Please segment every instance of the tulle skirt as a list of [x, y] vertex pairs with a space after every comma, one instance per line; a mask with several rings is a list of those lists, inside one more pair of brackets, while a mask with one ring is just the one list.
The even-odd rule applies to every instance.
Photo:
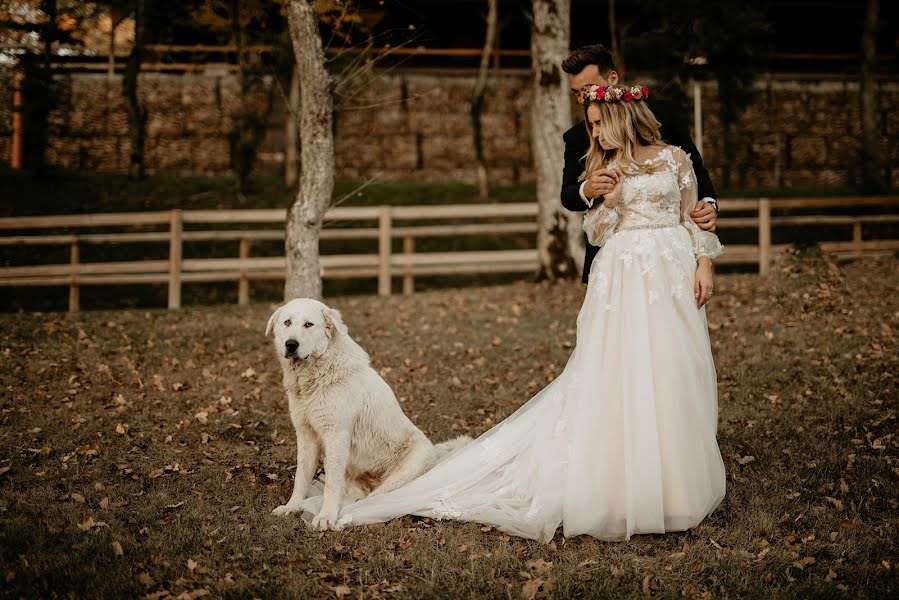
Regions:
[[[386, 521], [406, 514], [484, 523], [515, 536], [550, 541], [561, 524], [565, 537], [587, 534], [603, 540], [627, 540], [634, 534], [685, 530], [698, 524], [719, 505], [725, 494], [725, 470], [717, 443], [717, 385], [704, 308], [697, 310], [693, 293], [695, 263], [689, 234], [682, 226], [618, 231], [594, 259], [585, 299], [577, 319], [577, 345], [560, 375], [502, 422], [447, 457], [419, 478], [392, 492], [343, 505], [337, 527]], [[303, 505], [306, 521], [321, 508], [321, 486], [317, 484]]]

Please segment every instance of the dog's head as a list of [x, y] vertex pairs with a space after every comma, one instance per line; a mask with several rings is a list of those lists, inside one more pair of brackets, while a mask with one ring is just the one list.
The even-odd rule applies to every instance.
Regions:
[[274, 332], [274, 343], [279, 356], [295, 361], [319, 358], [327, 351], [328, 347], [337, 336], [347, 335], [347, 329], [338, 310], [329, 307], [317, 300], [309, 298], [302, 298], [292, 300], [275, 310], [271, 316], [266, 327], [265, 334], [267, 336]]

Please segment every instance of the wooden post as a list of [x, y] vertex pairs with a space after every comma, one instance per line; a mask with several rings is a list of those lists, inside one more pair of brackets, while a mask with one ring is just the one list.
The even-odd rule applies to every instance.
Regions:
[[[248, 272], [246, 268], [241, 268], [240, 271], [239, 287], [238, 292], [238, 302], [239, 306], [245, 306], [249, 304], [249, 287]], [[249, 258], [250, 243], [250, 239], [241, 239], [240, 244], [239, 255], [240, 259], [245, 259]]]
[[170, 228], [169, 278], [168, 289], [168, 309], [177, 309], [181, 307], [181, 283], [183, 218], [181, 209], [175, 209], [171, 211]]
[[392, 242], [392, 211], [390, 206], [381, 206], [379, 209], [379, 260], [378, 293], [382, 296], [389, 296], [391, 293], [391, 264]]
[[759, 243], [758, 247], [759, 255], [759, 271], [760, 275], [768, 275], [770, 264], [771, 242], [771, 225], [770, 202], [769, 198], [761, 198], [759, 201], [759, 216], [758, 220], [759, 234]]
[[80, 309], [80, 292], [78, 284], [78, 265], [80, 261], [80, 250], [77, 241], [73, 241], [70, 246], [71, 281], [69, 288], [69, 312], [78, 312]]
[[[403, 295], [410, 295], [414, 293], [414, 278], [411, 265], [407, 265], [404, 270], [403, 283]], [[405, 256], [411, 256], [414, 252], [415, 242], [413, 237], [408, 235], [404, 236], [403, 245], [403, 251]]]
[[24, 103], [23, 95], [21, 89], [24, 76], [20, 73], [17, 73], [14, 79], [12, 131], [11, 158], [10, 165], [12, 169], [23, 169], [24, 144], [23, 117]]
[[862, 240], [862, 224], [860, 221], [856, 221], [853, 225], [853, 242], [855, 247], [855, 251], [860, 253], [863, 249]]

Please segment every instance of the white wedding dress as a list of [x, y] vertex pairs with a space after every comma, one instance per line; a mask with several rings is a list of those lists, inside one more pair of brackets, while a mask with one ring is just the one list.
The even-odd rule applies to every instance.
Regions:
[[[407, 514], [484, 523], [516, 536], [550, 541], [561, 523], [565, 537], [586, 534], [605, 540], [628, 540], [632, 534], [685, 530], [698, 524], [719, 505], [725, 494], [725, 470], [717, 443], [717, 385], [704, 308], [697, 310], [693, 290], [696, 255], [718, 256], [723, 250], [716, 235], [700, 230], [688, 216], [697, 202], [696, 180], [689, 157], [680, 148], [669, 146], [639, 167], [627, 170], [619, 204], [612, 211], [601, 205], [585, 214], [584, 227], [592, 244], [602, 246], [592, 265], [586, 296], [577, 319], [577, 345], [561, 374], [514, 413], [468, 445], [455, 451], [421, 477], [390, 493], [369, 497], [342, 507], [337, 528], [385, 521]], [[310, 520], [322, 504], [320, 484], [304, 502], [304, 519]]]

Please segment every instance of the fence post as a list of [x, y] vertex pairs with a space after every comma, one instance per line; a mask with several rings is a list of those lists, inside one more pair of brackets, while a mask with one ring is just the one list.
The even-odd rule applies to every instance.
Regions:
[[[249, 288], [248, 271], [246, 267], [241, 267], [240, 272], [238, 295], [238, 302], [239, 306], [245, 306], [249, 304]], [[239, 254], [239, 258], [243, 260], [249, 258], [250, 240], [245, 238], [240, 240]]]
[[78, 266], [80, 262], [80, 250], [77, 241], [71, 242], [70, 251], [71, 279], [69, 289], [69, 312], [78, 312], [80, 309], [80, 291], [78, 283]]
[[[403, 295], [410, 295], [414, 293], [414, 277], [412, 273], [412, 267], [411, 262], [408, 262], [404, 269], [403, 284]], [[404, 236], [403, 247], [404, 256], [409, 257], [414, 254], [415, 248], [415, 242], [412, 236], [406, 235], [408, 236]]]
[[860, 221], [856, 221], [853, 225], [853, 241], [856, 252], [862, 252], [863, 248], [862, 239], [862, 224]]
[[392, 210], [390, 205], [379, 207], [379, 262], [378, 293], [382, 296], [389, 296], [391, 293], [391, 264], [392, 242]]
[[170, 227], [169, 274], [168, 293], [168, 309], [177, 309], [181, 307], [181, 282], [182, 260], [182, 247], [183, 215], [180, 209], [171, 210]]
[[758, 223], [759, 231], [758, 235], [759, 239], [759, 271], [760, 275], [767, 275], [770, 267], [771, 241], [770, 199], [762, 197], [759, 201], [759, 214]]

